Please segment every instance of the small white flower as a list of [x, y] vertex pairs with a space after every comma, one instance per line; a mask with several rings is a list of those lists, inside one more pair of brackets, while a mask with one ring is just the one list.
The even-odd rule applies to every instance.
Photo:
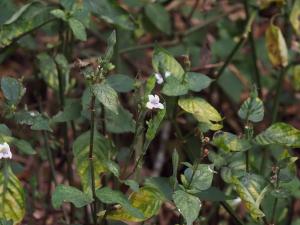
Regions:
[[165, 74], [165, 78], [169, 77], [171, 74], [171, 72], [170, 71], [166, 71]]
[[210, 166], [208, 166], [208, 170], [212, 173], [217, 173], [217, 172], [213, 170]]
[[149, 101], [147, 102], [146, 107], [150, 109], [156, 108], [160, 109], [164, 109], [164, 105], [158, 101], [160, 101], [160, 100], [158, 95], [148, 95], [148, 97]]
[[9, 145], [5, 142], [6, 143], [0, 144], [0, 159], [5, 158], [10, 158], [11, 160], [12, 156], [12, 153], [11, 153]]
[[[162, 84], [164, 81], [164, 80], [163, 76], [159, 73], [155, 73], [155, 77], [157, 81], [158, 84]], [[165, 78], [169, 77], [171, 74], [171, 72], [170, 71], [166, 71], [164, 75]]]
[[238, 198], [233, 199], [232, 201], [232, 205], [235, 206], [239, 205], [242, 201], [241, 198], [238, 197]]
[[157, 81], [157, 84], [162, 84], [164, 80], [163, 79], [162, 75], [159, 73], [155, 73], [155, 77]]

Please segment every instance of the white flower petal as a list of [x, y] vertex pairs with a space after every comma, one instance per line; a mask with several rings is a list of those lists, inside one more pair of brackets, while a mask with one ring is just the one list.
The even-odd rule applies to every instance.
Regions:
[[170, 71], [166, 71], [165, 74], [165, 78], [169, 77], [171, 74], [171, 72]]
[[163, 109], [164, 109], [164, 105], [162, 103], [158, 103], [156, 106], [156, 108]]
[[162, 84], [164, 80], [163, 79], [162, 75], [158, 73], [155, 73], [155, 77], [156, 79], [158, 84]]
[[155, 101], [155, 96], [153, 95], [148, 95], [149, 102], [151, 102]]
[[153, 109], [153, 104], [151, 102], [147, 102], [146, 105], [147, 108], [152, 109]]
[[5, 142], [6, 143], [0, 144], [0, 159], [5, 158], [12, 158], [12, 153], [11, 153], [9, 145]]
[[155, 94], [154, 96], [155, 100], [155, 103], [159, 103], [160, 99], [158, 95]]

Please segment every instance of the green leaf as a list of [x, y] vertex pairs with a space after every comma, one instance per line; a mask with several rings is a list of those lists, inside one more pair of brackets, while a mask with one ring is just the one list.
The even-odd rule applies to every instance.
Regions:
[[38, 131], [43, 130], [52, 132], [52, 130], [49, 125], [49, 120], [41, 115], [41, 116], [36, 117], [34, 120], [34, 122], [32, 126], [31, 127], [32, 130], [34, 130]]
[[21, 99], [25, 93], [26, 89], [23, 87], [22, 83], [17, 80], [17, 79], [10, 77], [2, 77], [1, 80], [1, 89], [6, 99], [13, 104], [17, 104]]
[[133, 119], [133, 115], [127, 110], [120, 106], [118, 106], [118, 114], [112, 113], [108, 110], [106, 110], [105, 116], [106, 126], [107, 130], [112, 133], [119, 133], [134, 132], [135, 130], [135, 122]]
[[76, 38], [82, 41], [86, 41], [87, 37], [87, 36], [84, 25], [78, 20], [74, 18], [70, 18], [68, 21], [70, 27], [73, 33]]
[[214, 173], [214, 166], [211, 164], [198, 164], [194, 173], [193, 172], [193, 168], [187, 168], [184, 172], [185, 177], [187, 178], [189, 186], [188, 188], [190, 191], [191, 192], [196, 193], [200, 191], [206, 190], [211, 187]]
[[232, 196], [225, 195], [225, 193], [219, 189], [215, 187], [210, 187], [209, 189], [196, 193], [195, 195], [203, 201], [219, 202], [223, 201], [232, 200], [236, 197]]
[[52, 119], [51, 122], [57, 123], [68, 122], [76, 119], [80, 117], [81, 115], [81, 111], [82, 109], [81, 104], [80, 102], [75, 100], [71, 100], [65, 107], [63, 111], [58, 112]]
[[6, 25], [10, 24], [14, 22], [21, 17], [21, 16], [31, 5], [35, 3], [34, 1], [32, 2], [31, 2], [22, 6], [23, 7], [19, 7], [21, 8], [15, 12], [4, 24]]
[[244, 203], [246, 208], [249, 212], [251, 216], [254, 220], [258, 220], [260, 218], [265, 216], [263, 212], [259, 209], [259, 206], [257, 206], [255, 200], [252, 196], [251, 194], [245, 186], [235, 177], [232, 178], [232, 183], [235, 187], [237, 193]]
[[192, 195], [181, 190], [177, 190], [179, 191], [174, 192], [173, 197], [174, 202], [178, 210], [182, 215], [185, 219], [187, 223], [187, 225], [192, 225], [194, 221], [198, 218], [198, 215], [200, 211], [201, 207], [201, 201], [196, 197]]
[[184, 75], [185, 73], [182, 67], [170, 53], [166, 50], [159, 47], [156, 47], [154, 51], [152, 61], [152, 65], [156, 73], [165, 74], [166, 72], [170, 72], [172, 74], [169, 76], [174, 76], [179, 82], [183, 81]]
[[122, 192], [113, 190], [108, 187], [106, 187], [96, 190], [96, 195], [98, 199], [102, 202], [106, 204], [120, 204], [121, 206], [124, 210], [125, 211], [132, 216], [140, 219], [144, 219], [144, 216], [142, 212], [136, 208], [133, 207], [127, 198]]
[[186, 75], [186, 80], [188, 84], [189, 90], [197, 92], [199, 92], [204, 89], [210, 86], [210, 85], [213, 81], [212, 79], [205, 75], [200, 73], [191, 72], [187, 72]]
[[172, 197], [173, 191], [170, 181], [171, 180], [167, 177], [150, 177], [146, 179], [144, 185], [148, 187], [152, 187], [155, 188], [160, 191], [161, 195], [162, 195], [161, 197], [162, 199], [166, 199], [170, 201], [172, 201]]
[[108, 38], [107, 43], [107, 47], [105, 55], [105, 59], [108, 63], [110, 61], [113, 56], [114, 51], [114, 47], [116, 43], [116, 32], [115, 30], [113, 31], [112, 32]]
[[134, 84], [135, 80], [130, 77], [125, 75], [120, 74], [116, 74], [108, 77], [107, 80], [106, 80], [109, 85], [118, 92], [123, 93], [129, 92], [133, 90], [134, 88]]
[[179, 96], [184, 95], [188, 93], [189, 88], [188, 84], [184, 81], [180, 81], [173, 76], [171, 76], [167, 78], [162, 90], [162, 93], [168, 96]]
[[4, 124], [0, 124], [0, 134], [2, 134], [10, 136], [12, 135], [11, 130]]
[[122, 28], [129, 30], [133, 30], [135, 26], [130, 17], [130, 16], [126, 10], [124, 10], [116, 0], [103, 0], [95, 2], [94, 0], [88, 0], [89, 6], [90, 6], [90, 10], [98, 16], [107, 22], [121, 27]]
[[51, 199], [53, 207], [56, 209], [58, 209], [63, 203], [70, 202], [75, 205], [76, 208], [80, 208], [91, 203], [94, 200], [88, 194], [84, 193], [76, 188], [71, 186], [63, 185], [58, 185], [55, 190], [53, 194]]
[[67, 91], [69, 87], [70, 69], [68, 61], [64, 55], [62, 54], [57, 54], [54, 59], [57, 66], [57, 69], [60, 74], [61, 74], [62, 78], [62, 87], [64, 92], [66, 92]]
[[37, 55], [37, 62], [39, 69], [41, 73], [40, 75], [43, 80], [45, 81], [47, 85], [56, 91], [58, 91], [59, 88], [58, 73], [55, 61], [46, 53], [41, 53]]
[[125, 179], [124, 184], [130, 187], [130, 189], [134, 191], [134, 192], [138, 192], [139, 190], [139, 184], [134, 180], [126, 180]]
[[204, 99], [200, 98], [196, 97], [198, 98], [181, 98], [178, 103], [181, 108], [187, 112], [193, 114], [194, 117], [200, 122], [211, 122], [209, 121], [218, 122], [222, 120], [222, 119], [220, 115], [217, 110], [206, 101]]
[[13, 221], [12, 220], [8, 220], [10, 221], [4, 219], [0, 219], [0, 225], [13, 225]]
[[162, 197], [160, 192], [156, 188], [150, 187], [145, 186], [145, 187], [140, 188], [138, 192], [135, 192], [130, 195], [129, 200], [131, 204], [134, 208], [138, 209], [144, 214], [144, 218], [143, 219], [135, 217], [128, 213], [127, 210], [122, 207], [107, 213], [107, 219], [124, 221], [131, 222], [141, 222], [146, 220], [156, 215], [157, 215], [162, 203]]
[[255, 137], [254, 141], [258, 144], [263, 145], [277, 144], [289, 147], [300, 147], [300, 130], [297, 129], [290, 125], [285, 123], [280, 122], [272, 125], [264, 131]]
[[166, 109], [164, 108], [165, 109], [160, 109], [155, 116], [148, 121], [148, 128], [146, 132], [146, 138], [149, 144], [153, 139], [154, 139], [162, 122], [164, 118], [166, 113]]
[[53, 11], [52, 9], [50, 13], [57, 18], [64, 20], [62, 21], [67, 21], [67, 17], [64, 11], [60, 9], [54, 9]]
[[264, 109], [263, 102], [257, 97], [257, 93], [255, 89], [251, 94], [251, 98], [250, 96], [242, 105], [238, 112], [239, 117], [247, 121], [248, 120], [254, 122], [259, 122], [263, 120], [264, 114]]
[[51, 198], [52, 204], [55, 209], [58, 209], [63, 203], [67, 202], [71, 202], [77, 208], [81, 208], [93, 202], [93, 200], [90, 195], [86, 194], [74, 187], [69, 186], [60, 184], [56, 187], [54, 192], [53, 193]]
[[169, 14], [161, 4], [153, 3], [155, 4], [147, 4], [145, 7], [145, 11], [146, 15], [149, 19], [154, 25], [157, 29], [167, 34], [171, 34], [172, 31], [171, 26], [171, 18]]
[[212, 143], [219, 148], [225, 151], [246, 151], [250, 149], [251, 147], [251, 145], [246, 139], [240, 138], [237, 136], [228, 132], [218, 132], [214, 135]]
[[103, 83], [99, 84], [94, 84], [92, 87], [92, 91], [93, 93], [96, 97], [106, 108], [110, 110], [114, 113], [117, 114], [118, 112], [118, 104], [119, 104], [117, 92], [108, 84], [106, 83]]
[[300, 16], [300, 0], [295, 0], [294, 3], [292, 10], [290, 14], [290, 21], [295, 31], [298, 35], [299, 37], [300, 35], [300, 18], [299, 20]]
[[[75, 159], [76, 167], [78, 173], [81, 179], [82, 184], [84, 192], [91, 194], [91, 179], [89, 158], [90, 136], [90, 132], [86, 132], [78, 137], [75, 141], [73, 145], [73, 151]], [[95, 185], [97, 189], [101, 186], [100, 179], [98, 178], [101, 173], [108, 171], [107, 163], [109, 162], [109, 153], [115, 152], [109, 140], [106, 139], [102, 136], [99, 133], [95, 132], [94, 141], [93, 140], [94, 146], [94, 152], [93, 157], [95, 180]]]
[[3, 48], [8, 46], [18, 39], [25, 35], [26, 34], [49, 22], [53, 19], [52, 15], [50, 15], [50, 12], [51, 8], [43, 5], [39, 2], [34, 2], [34, 3], [27, 7], [25, 11], [23, 11], [13, 23], [5, 24], [3, 24], [0, 28], [0, 48]]
[[15, 224], [19, 224], [23, 219], [25, 215], [25, 197], [23, 189], [21, 183], [16, 176], [15, 176], [10, 167], [6, 166], [4, 166], [3, 170], [0, 170], [0, 197], [1, 201], [0, 208], [0, 218], [4, 218], [7, 220], [12, 220]]
[[23, 124], [30, 125], [32, 130], [42, 130], [49, 131], [51, 132], [52, 130], [49, 125], [49, 119], [40, 114], [39, 112], [35, 111], [20, 111], [16, 113], [15, 112], [14, 117], [15, 121], [19, 124], [25, 125]]

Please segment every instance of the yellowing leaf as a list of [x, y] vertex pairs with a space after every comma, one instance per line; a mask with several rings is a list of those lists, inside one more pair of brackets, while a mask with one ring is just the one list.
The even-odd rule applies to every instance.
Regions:
[[268, 53], [269, 58], [271, 62], [274, 67], [286, 67], [288, 64], [288, 52], [286, 43], [281, 31], [280, 28], [272, 24], [270, 24], [266, 31], [266, 42]]
[[261, 9], [264, 9], [268, 8], [271, 4], [274, 4], [278, 6], [279, 7], [283, 6], [285, 4], [285, 0], [258, 0], [258, 4]]
[[[73, 145], [73, 151], [75, 159], [77, 171], [81, 179], [82, 184], [84, 192], [91, 194], [91, 172], [89, 160], [90, 135], [90, 132], [86, 132], [80, 136], [76, 139]], [[108, 166], [108, 162], [110, 162], [109, 158], [108, 153], [112, 151], [113, 148], [108, 140], [103, 137], [103, 136], [96, 132], [94, 138], [94, 152], [93, 156], [94, 160], [94, 164], [95, 184], [97, 189], [101, 186], [100, 179], [98, 178], [100, 174], [109, 170]]]
[[17, 224], [21, 222], [25, 214], [25, 210], [24, 193], [21, 183], [16, 176], [15, 176], [10, 167], [5, 166], [3, 170], [3, 171], [0, 172], [0, 197], [1, 201], [0, 206], [0, 217], [1, 219], [12, 220], [13, 224]]
[[298, 65], [294, 67], [293, 75], [292, 79], [293, 77], [293, 81], [292, 83], [294, 87], [294, 88], [296, 91], [300, 91], [300, 65]]
[[181, 108], [187, 112], [192, 113], [195, 118], [200, 122], [211, 122], [211, 121], [215, 122], [219, 122], [223, 119], [222, 118], [216, 109], [208, 103], [208, 102], [201, 98], [181, 98], [178, 103]]
[[296, 0], [294, 3], [294, 5], [290, 15], [290, 21], [296, 33], [300, 36], [300, 0]]
[[129, 200], [131, 204], [133, 207], [138, 209], [144, 214], [144, 218], [141, 218], [133, 217], [132, 214], [127, 211], [122, 207], [121, 206], [115, 210], [111, 211], [107, 213], [107, 219], [123, 221], [130, 222], [141, 222], [146, 220], [157, 214], [163, 201], [163, 198], [160, 192], [156, 188], [150, 187], [146, 187], [140, 188], [138, 192], [135, 192], [130, 195]]
[[257, 205], [255, 200], [247, 188], [235, 177], [232, 178], [232, 183], [235, 187], [237, 193], [244, 203], [246, 208], [249, 212], [252, 218], [256, 220], [259, 218], [263, 217], [265, 216], [263, 212], [260, 210], [258, 205]]

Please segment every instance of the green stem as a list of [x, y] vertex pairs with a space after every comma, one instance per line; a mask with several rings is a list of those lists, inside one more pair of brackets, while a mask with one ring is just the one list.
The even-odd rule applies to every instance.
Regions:
[[91, 177], [92, 193], [94, 200], [94, 201], [91, 206], [93, 217], [93, 221], [94, 225], [98, 224], [97, 223], [97, 214], [96, 216], [97, 211], [96, 196], [95, 181], [94, 166], [93, 159], [94, 141], [95, 120], [95, 104], [96, 98], [94, 94], [92, 94], [91, 105], [91, 111], [90, 134], [90, 138], [89, 157], [89, 161], [90, 171]]
[[276, 122], [277, 120], [279, 105], [280, 101], [280, 97], [282, 90], [283, 82], [285, 73], [286, 73], [288, 67], [281, 69], [279, 77], [277, 82], [276, 89], [272, 110], [272, 123]]
[[236, 44], [235, 46], [230, 53], [226, 59], [223, 65], [216, 75], [217, 79], [222, 75], [225, 70], [232, 60], [233, 58], [240, 48], [244, 43], [248, 37], [250, 30], [251, 32], [251, 27], [253, 22], [255, 18], [256, 13], [252, 13], [251, 16], [250, 15], [248, 19], [247, 17], [247, 22], [244, 30], [242, 35], [241, 35], [240, 39]]
[[188, 24], [190, 24], [190, 21], [193, 16], [193, 15], [195, 12], [200, 2], [200, 0], [195, 0], [195, 1], [194, 5], [193, 5], [191, 10], [186, 19]]
[[56, 180], [56, 173], [53, 157], [53, 155], [48, 143], [49, 141], [48, 135], [47, 131], [42, 131], [43, 141], [44, 139], [44, 145], [46, 150], [47, 156], [50, 166], [50, 168], [52, 176], [55, 186], [57, 186], [58, 182]]
[[223, 65], [218, 72], [216, 76], [218, 80], [218, 78], [222, 75], [229, 64], [230, 63], [237, 52], [243, 44], [245, 40], [245, 38], [240, 38], [239, 42], [237, 43], [228, 56], [225, 61]]
[[[258, 59], [257, 54], [254, 37], [253, 34], [252, 29], [253, 31], [253, 27], [252, 25], [249, 31], [249, 39], [251, 48], [252, 56], [253, 63], [255, 72], [254, 75], [254, 81], [257, 87], [259, 93], [259, 97], [262, 97], [261, 82], [260, 77], [260, 73], [257, 64]], [[249, 2], [248, 0], [244, 0], [244, 7], [246, 12], [247, 20], [249, 20], [251, 16], [250, 13], [250, 9]]]
[[219, 203], [223, 206], [223, 207], [229, 214], [233, 219], [236, 225], [243, 225], [243, 223], [241, 219], [237, 217], [234, 211], [227, 202], [223, 201]]
[[[275, 198], [272, 210], [271, 219], [271, 224], [275, 224], [275, 215], [278, 202], [278, 198], [276, 196]], [[279, 186], [279, 177], [280, 169], [278, 169], [276, 173], [276, 180], [277, 178], [276, 183], [276, 190]]]

